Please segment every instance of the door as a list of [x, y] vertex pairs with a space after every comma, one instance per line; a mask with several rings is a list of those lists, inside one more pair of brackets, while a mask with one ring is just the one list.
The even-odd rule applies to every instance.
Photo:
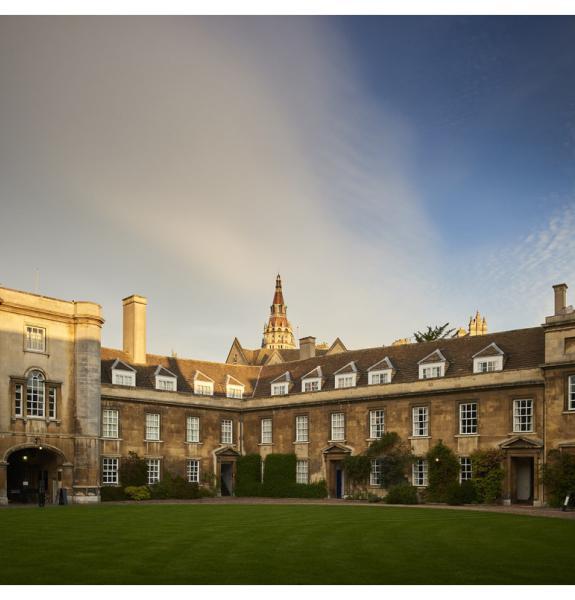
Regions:
[[343, 471], [340, 465], [336, 465], [336, 498], [342, 498], [343, 496]]
[[526, 503], [533, 501], [533, 458], [525, 457], [527, 458], [515, 458], [514, 461], [516, 501]]
[[220, 490], [221, 496], [231, 496], [233, 493], [233, 464], [229, 462], [221, 463], [220, 468]]

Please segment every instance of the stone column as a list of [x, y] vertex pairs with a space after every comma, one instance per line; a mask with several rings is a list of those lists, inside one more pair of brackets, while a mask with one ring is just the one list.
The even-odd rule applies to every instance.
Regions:
[[7, 487], [7, 471], [8, 463], [4, 461], [0, 461], [0, 505], [4, 505], [8, 504]]

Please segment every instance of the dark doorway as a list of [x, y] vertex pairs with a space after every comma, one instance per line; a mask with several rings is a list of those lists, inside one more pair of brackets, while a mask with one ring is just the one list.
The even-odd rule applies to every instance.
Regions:
[[221, 496], [229, 496], [233, 495], [233, 463], [229, 462], [223, 462], [220, 466], [220, 490]]
[[343, 464], [339, 463], [335, 465], [335, 492], [336, 498], [343, 498], [343, 470], [342, 465]]
[[513, 488], [512, 501], [516, 503], [532, 504], [533, 500], [534, 478], [534, 461], [532, 457], [512, 457], [512, 468], [513, 480], [512, 484]]
[[46, 495], [46, 502], [52, 502], [58, 490], [58, 454], [44, 448], [35, 447], [18, 450], [9, 455], [7, 473], [7, 494], [10, 503], [36, 503], [38, 499], [38, 490], [42, 485]]

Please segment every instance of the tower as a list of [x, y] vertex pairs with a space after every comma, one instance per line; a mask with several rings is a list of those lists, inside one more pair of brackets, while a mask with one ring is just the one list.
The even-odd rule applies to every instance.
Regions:
[[276, 280], [275, 292], [273, 299], [273, 303], [270, 308], [270, 315], [267, 323], [264, 328], [262, 343], [262, 348], [271, 349], [295, 349], [296, 346], [291, 326], [287, 318], [287, 307], [284, 302], [281, 279], [278, 273]]
[[485, 317], [481, 316], [477, 309], [475, 317], [471, 318], [469, 322], [468, 331], [469, 336], [474, 336], [483, 335], [487, 334], [487, 323]]

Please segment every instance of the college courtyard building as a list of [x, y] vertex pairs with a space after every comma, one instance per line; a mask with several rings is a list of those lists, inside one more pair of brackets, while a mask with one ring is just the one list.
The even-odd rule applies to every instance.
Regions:
[[[439, 440], [450, 446], [460, 459], [462, 481], [471, 476], [471, 455], [476, 449], [498, 448], [505, 454], [504, 502], [546, 503], [540, 470], [550, 450], [575, 453], [575, 311], [566, 303], [566, 284], [554, 285], [554, 312], [540, 326], [488, 334], [486, 321], [478, 314], [452, 338], [416, 344], [402, 339], [392, 345], [349, 351], [338, 337], [329, 347], [308, 336], [295, 342], [278, 276], [269, 318], [264, 330], [261, 349], [246, 349], [235, 338], [224, 363], [148, 354], [146, 343], [146, 298], [134, 295], [123, 300], [123, 349], [101, 348], [102, 307], [90, 302], [65, 301], [0, 287], [0, 503], [18, 502], [42, 486], [53, 503], [64, 488], [71, 503], [99, 502], [101, 486], [119, 485], [119, 464], [132, 451], [147, 460], [149, 485], [159, 481], [167, 471], [203, 485], [215, 485], [220, 495], [234, 494], [237, 458], [243, 454], [296, 453], [296, 482], [305, 483], [325, 479], [330, 497], [342, 497], [348, 490], [342, 465], [346, 456], [364, 452], [372, 441], [393, 430], [410, 443], [417, 458], [410, 475], [414, 486], [423, 487], [427, 484], [426, 452]], [[378, 490], [378, 465], [374, 461], [371, 482], [373, 492]]]

